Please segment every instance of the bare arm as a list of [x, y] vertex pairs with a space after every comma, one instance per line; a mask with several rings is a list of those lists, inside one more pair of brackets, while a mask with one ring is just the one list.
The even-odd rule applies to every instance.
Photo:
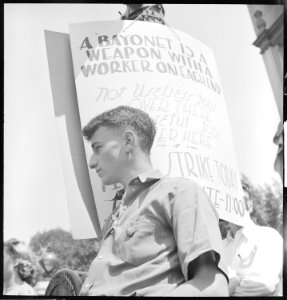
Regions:
[[271, 296], [275, 294], [277, 287], [280, 291], [281, 287], [280, 284], [282, 284], [281, 278], [283, 265], [283, 241], [280, 234], [270, 229], [266, 232], [262, 233], [264, 236], [256, 246], [256, 253], [248, 269], [246, 269], [244, 275], [239, 284], [236, 288], [232, 296]]
[[209, 251], [199, 256], [199, 257], [189, 264], [189, 276], [190, 280], [179, 286], [168, 295], [166, 296], [229, 296], [228, 289], [228, 283], [226, 278], [224, 274], [220, 270], [217, 265], [213, 252]]

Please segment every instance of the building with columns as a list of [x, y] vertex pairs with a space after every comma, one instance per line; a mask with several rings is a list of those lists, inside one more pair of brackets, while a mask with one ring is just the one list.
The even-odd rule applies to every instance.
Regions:
[[273, 141], [278, 147], [278, 152], [274, 164], [274, 168], [280, 175], [283, 181], [283, 69], [284, 37], [284, 5], [276, 4], [278, 5], [248, 5], [248, 8], [255, 32], [257, 37], [253, 44], [255, 46], [259, 48], [268, 74], [269, 79], [273, 92], [280, 119], [277, 131], [274, 136]]

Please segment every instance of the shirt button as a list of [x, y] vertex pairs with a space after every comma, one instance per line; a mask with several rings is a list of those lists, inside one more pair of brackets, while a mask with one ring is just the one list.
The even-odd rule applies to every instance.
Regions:
[[103, 259], [103, 256], [101, 255], [96, 258], [100, 259]]
[[89, 288], [90, 284], [88, 283], [84, 285], [85, 288]]
[[123, 206], [123, 209], [126, 210], [127, 208], [127, 206]]
[[135, 232], [135, 228], [133, 227], [129, 227], [126, 231], [126, 233], [128, 237], [132, 237], [133, 236]]

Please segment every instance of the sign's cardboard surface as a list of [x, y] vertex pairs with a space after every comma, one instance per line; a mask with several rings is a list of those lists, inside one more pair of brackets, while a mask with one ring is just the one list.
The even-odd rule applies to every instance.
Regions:
[[[175, 177], [181, 176], [189, 178], [198, 183], [206, 192], [219, 213], [219, 217], [237, 224], [243, 225], [247, 214], [242, 198], [242, 192], [239, 173], [237, 167], [231, 132], [221, 85], [212, 51], [205, 45], [184, 33], [163, 25], [145, 22], [125, 21], [108, 21], [74, 24], [70, 24], [70, 37], [73, 60], [74, 74], [78, 98], [79, 111], [82, 125], [86, 125], [93, 117], [104, 111], [120, 105], [129, 105], [146, 111], [157, 122], [157, 133], [151, 155], [154, 167], [160, 169], [164, 175]], [[103, 186], [94, 170], [89, 170], [96, 205], [99, 210], [104, 200], [112, 199], [117, 186]], [[88, 162], [93, 152], [89, 144], [85, 143], [86, 158]], [[100, 224], [102, 224], [107, 214], [99, 212]]]

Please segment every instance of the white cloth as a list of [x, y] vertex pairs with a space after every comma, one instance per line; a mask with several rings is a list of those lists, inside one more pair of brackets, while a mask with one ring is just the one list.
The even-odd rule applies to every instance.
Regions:
[[283, 258], [283, 240], [280, 234], [274, 229], [270, 227], [256, 225], [250, 218], [248, 224], [236, 232], [234, 239], [228, 234], [226, 238], [223, 242], [228, 266], [229, 290], [231, 296], [282, 296], [282, 280]]
[[16, 285], [12, 288], [8, 290], [4, 290], [3, 295], [37, 295], [37, 293], [34, 288], [25, 282], [24, 281], [20, 284]]

